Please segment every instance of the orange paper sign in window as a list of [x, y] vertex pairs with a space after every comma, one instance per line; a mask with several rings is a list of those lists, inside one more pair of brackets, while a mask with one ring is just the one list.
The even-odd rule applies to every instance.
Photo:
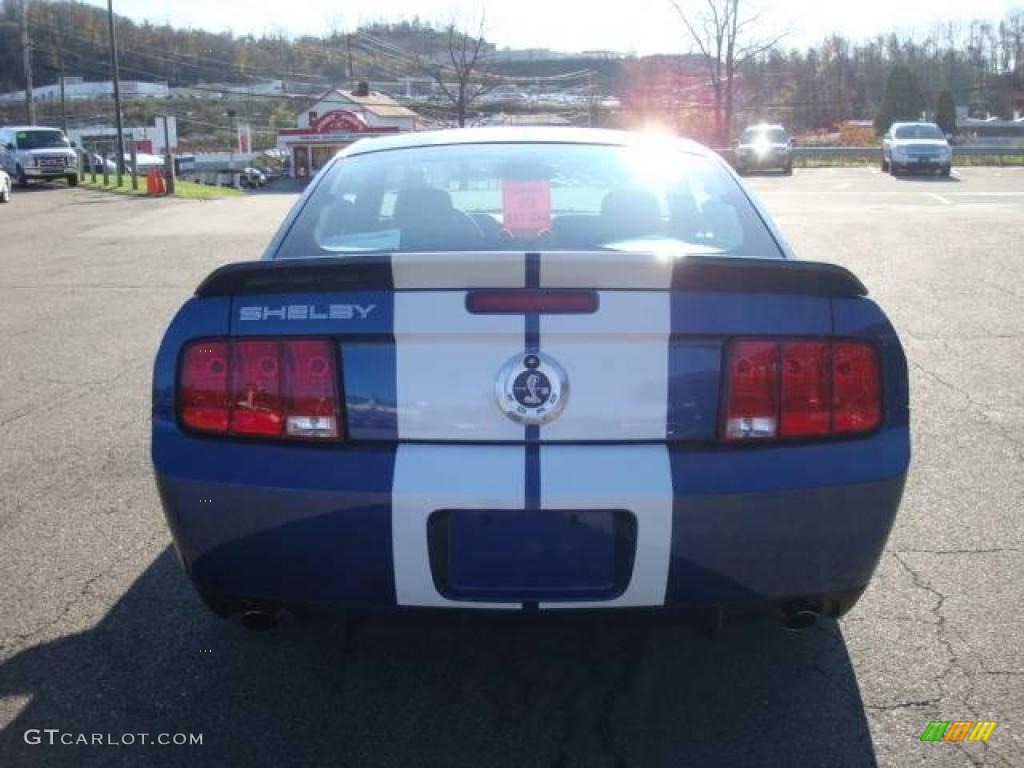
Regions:
[[551, 195], [549, 180], [527, 180], [507, 179], [502, 182], [503, 202], [503, 224], [505, 229], [516, 235], [536, 235], [551, 228]]

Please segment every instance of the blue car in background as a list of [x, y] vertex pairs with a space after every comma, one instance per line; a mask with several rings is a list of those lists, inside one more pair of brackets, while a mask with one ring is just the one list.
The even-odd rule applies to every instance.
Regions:
[[293, 208], [260, 261], [227, 265], [210, 274], [174, 317], [157, 353], [153, 388], [152, 455], [159, 492], [181, 563], [205, 604], [221, 616], [241, 612], [248, 627], [269, 627], [282, 610], [309, 607], [428, 607], [501, 611], [697, 607], [723, 611], [769, 608], [790, 628], [808, 627], [819, 615], [840, 616], [854, 605], [872, 576], [900, 504], [910, 453], [906, 358], [891, 324], [855, 276], [839, 266], [797, 260], [742, 182], [717, 155], [693, 143], [601, 130], [488, 128], [418, 133], [359, 141], [327, 164]]

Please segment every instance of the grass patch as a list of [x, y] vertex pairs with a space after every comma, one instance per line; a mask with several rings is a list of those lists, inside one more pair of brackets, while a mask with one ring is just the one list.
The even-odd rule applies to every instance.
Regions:
[[954, 151], [953, 162], [954, 166], [1024, 166], [1024, 153], [1012, 155], [960, 155]]
[[[247, 194], [234, 188], [206, 185], [176, 179], [175, 197], [186, 199], [203, 200], [217, 198], [238, 197]], [[138, 179], [138, 190], [133, 190], [130, 176], [123, 177], [121, 185], [117, 186], [115, 176], [110, 174], [107, 185], [103, 184], [102, 176], [97, 174], [95, 184], [91, 180], [91, 176], [87, 175], [78, 183], [84, 188], [110, 192], [118, 194], [137, 195], [146, 196], [146, 180], [143, 176]]]
[[837, 156], [833, 157], [799, 156], [794, 156], [793, 165], [796, 168], [817, 168], [840, 167], [861, 167], [878, 165], [879, 160], [866, 157], [847, 157]]
[[119, 188], [116, 183], [116, 178], [112, 173], [108, 179], [108, 183], [104, 185], [102, 175], [97, 174], [95, 184], [91, 180], [91, 176], [87, 175], [79, 180], [79, 186], [86, 188], [122, 194], [135, 195], [146, 195], [146, 183], [144, 177], [138, 180], [138, 190], [133, 190], [130, 176], [122, 177], [122, 182]]
[[234, 188], [208, 185], [176, 179], [175, 197], [190, 199], [206, 199], [244, 196], [248, 193]]

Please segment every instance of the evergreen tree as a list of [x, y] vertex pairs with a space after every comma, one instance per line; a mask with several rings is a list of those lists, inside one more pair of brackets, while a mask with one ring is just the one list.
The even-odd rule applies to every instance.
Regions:
[[953, 135], [956, 131], [956, 109], [953, 97], [951, 91], [947, 89], [941, 92], [937, 100], [934, 110], [934, 119], [945, 135]]
[[919, 120], [925, 106], [918, 79], [908, 67], [898, 64], [891, 71], [887, 80], [880, 108], [874, 122], [875, 131], [880, 135], [886, 132], [893, 122]]

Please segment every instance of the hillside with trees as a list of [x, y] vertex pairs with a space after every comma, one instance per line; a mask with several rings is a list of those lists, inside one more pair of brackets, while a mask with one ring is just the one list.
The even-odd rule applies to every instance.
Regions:
[[[916, 81], [922, 108], [932, 111], [946, 90], [956, 106], [1007, 117], [1024, 107], [1024, 10], [1015, 10], [1000, 20], [966, 24], [936, 23], [928, 33], [888, 33], [869, 40], [851, 40], [836, 34], [803, 51], [788, 47], [785, 37], [749, 46], [727, 79], [717, 83], [732, 90], [728, 112], [733, 126], [751, 120], [778, 120], [797, 133], [832, 130], [845, 119], [874, 119], [885, 102], [886, 86], [895, 70]], [[391, 82], [404, 77], [447, 76], [435, 63], [444, 57], [449, 31], [419, 19], [374, 21], [352, 30], [325, 29], [321, 36], [245, 35], [140, 23], [118, 17], [121, 76], [126, 79], [165, 81], [171, 86], [205, 87], [213, 98], [262, 79], [284, 80], [287, 96], [248, 107], [245, 116], [268, 135], [288, 119], [291, 103], [311, 91], [361, 80]], [[515, 61], [495, 56], [499, 42], [481, 37], [480, 54], [472, 77], [529, 89], [550, 77], [552, 85], [592, 96], [614, 97], [622, 105], [609, 111], [591, 105], [541, 108], [560, 110], [572, 121], [624, 126], [657, 123], [713, 141], [723, 105], [705, 65], [712, 51], [700, 51], [681, 23], [678, 53], [644, 57]], [[56, 82], [59, 70], [89, 80], [110, 79], [106, 12], [98, 7], [59, 0], [32, 0], [29, 9], [36, 86]], [[17, 0], [3, 0], [0, 9], [0, 92], [23, 88]], [[428, 117], [449, 118], [459, 107], [436, 101], [416, 106]], [[462, 105], [471, 116], [480, 112], [480, 104]], [[13, 119], [10, 105], [0, 116]]]

